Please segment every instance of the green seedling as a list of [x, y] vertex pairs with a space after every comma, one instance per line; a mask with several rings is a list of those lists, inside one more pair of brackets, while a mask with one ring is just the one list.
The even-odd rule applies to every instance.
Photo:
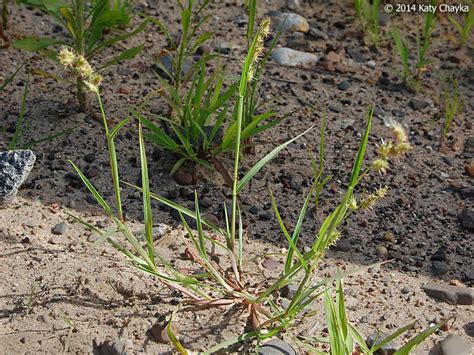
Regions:
[[424, 15], [424, 23], [422, 33], [422, 37], [421, 39], [418, 31], [416, 39], [417, 51], [417, 62], [415, 63], [416, 73], [416, 80], [418, 81], [420, 78], [422, 73], [427, 70], [427, 66], [432, 62], [427, 59], [427, 55], [428, 49], [431, 43], [432, 32], [435, 26], [436, 22], [436, 14], [433, 12], [426, 12]]
[[398, 28], [393, 28], [391, 32], [395, 45], [395, 47], [399, 55], [400, 60], [402, 65], [402, 79], [405, 84], [407, 83], [410, 77], [409, 51], [409, 48], [406, 40], [402, 37]]
[[[118, 1], [112, 4], [109, 0], [88, 1], [84, 0], [77, 0], [70, 2], [63, 0], [52, 1], [44, 0], [20, 0], [20, 3], [37, 8], [51, 16], [62, 26], [69, 36], [69, 40], [63, 40], [52, 38], [44, 38], [26, 37], [14, 42], [13, 46], [24, 50], [38, 52], [53, 60], [74, 68], [74, 72], [77, 98], [80, 109], [84, 111], [89, 109], [89, 101], [87, 95], [86, 82], [91, 81], [92, 70], [90, 64], [86, 65], [89, 61], [96, 58], [99, 52], [117, 43], [125, 40], [144, 30], [148, 21], [142, 22], [136, 29], [130, 32], [122, 32], [111, 37], [104, 36], [104, 32], [128, 24], [130, 20], [127, 2]], [[103, 61], [98, 66], [98, 71], [116, 63], [135, 57], [145, 46], [142, 44], [128, 49], [113, 57]], [[72, 52], [76, 55], [76, 63], [69, 62], [72, 56], [67, 54]], [[58, 46], [69, 51], [57, 50]]]
[[374, 45], [378, 45], [380, 39], [380, 35], [379, 12], [380, 8], [381, 0], [375, 0], [371, 1], [367, 0], [354, 0], [354, 5], [356, 16], [360, 21], [365, 33], [367, 34], [370, 40]]
[[469, 11], [462, 14], [463, 21], [461, 22], [457, 20], [452, 16], [448, 16], [449, 20], [455, 27], [458, 32], [459, 36], [459, 42], [462, 47], [466, 45], [470, 35], [471, 31], [474, 26], [474, 1], [470, 0], [472, 1], [468, 1]]
[[462, 100], [459, 91], [458, 80], [456, 79], [451, 81], [450, 88], [445, 91], [443, 97], [444, 95], [444, 122], [443, 133], [445, 137], [448, 134], [453, 122], [457, 115], [459, 115], [462, 111]]

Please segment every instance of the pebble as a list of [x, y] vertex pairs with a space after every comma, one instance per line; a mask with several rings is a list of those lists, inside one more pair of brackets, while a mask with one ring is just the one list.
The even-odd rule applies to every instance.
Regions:
[[272, 219], [273, 216], [271, 212], [265, 212], [261, 214], [260, 213], [259, 219], [264, 221], [268, 221]]
[[366, 64], [367, 66], [368, 67], [374, 69], [375, 69], [376, 65], [376, 62], [373, 60], [369, 60], [369, 62], [368, 60]]
[[289, 9], [294, 11], [299, 9], [301, 7], [300, 0], [287, 0], [287, 6]]
[[352, 245], [350, 241], [346, 239], [339, 239], [334, 247], [335, 250], [343, 252], [348, 252], [352, 249]]
[[84, 160], [88, 163], [93, 163], [96, 159], [96, 157], [94, 153], [89, 153], [91, 154], [88, 154], [84, 156]]
[[342, 91], [346, 91], [351, 85], [349, 81], [345, 80], [343, 81], [337, 85], [337, 88]]
[[325, 32], [318, 29], [314, 27], [311, 27], [309, 31], [309, 34], [312, 39], [316, 40], [320, 40], [320, 39], [324, 40], [328, 40], [329, 38], [328, 34]]
[[391, 232], [386, 232], [384, 235], [384, 240], [388, 242], [393, 242], [395, 241], [395, 237], [393, 233]]
[[53, 234], [58, 235], [62, 235], [66, 233], [67, 229], [67, 224], [64, 222], [60, 222], [53, 227], [52, 232]]
[[262, 264], [263, 267], [268, 270], [275, 270], [279, 267], [279, 263], [273, 259], [269, 258], [266, 258]]
[[409, 102], [409, 106], [414, 110], [422, 110], [428, 106], [429, 105], [428, 102], [420, 100], [415, 99], [411, 99]]
[[289, 12], [284, 12], [282, 13], [277, 13], [276, 16], [273, 16], [272, 21], [273, 26], [276, 31], [281, 31], [282, 33], [289, 32], [301, 32], [306, 33], [310, 30], [307, 20], [302, 16], [298, 14]]
[[[165, 344], [170, 343], [170, 338], [169, 338], [167, 329], [168, 323], [164, 322], [158, 322], [154, 324], [150, 330], [151, 333], [158, 342], [163, 343]], [[178, 328], [175, 322], [171, 325], [174, 335], [178, 337], [179, 331], [178, 333]]]
[[[377, 353], [377, 354], [384, 355], [389, 355], [393, 354], [398, 350], [399, 346], [395, 341], [396, 340], [393, 340], [383, 346], [382, 347]], [[380, 343], [383, 339], [387, 338], [390, 335], [383, 332], [375, 332], [370, 335], [369, 336], [366, 341], [368, 346], [371, 347], [376, 343]]]
[[474, 209], [469, 208], [465, 208], [462, 212], [459, 218], [461, 225], [465, 228], [469, 230], [474, 230]]
[[298, 285], [296, 284], [287, 284], [289, 285], [285, 285], [281, 290], [281, 296], [286, 298], [288, 299], [292, 299], [298, 289]]
[[471, 161], [470, 163], [465, 166], [465, 171], [468, 176], [473, 177], [474, 177], [474, 161]]
[[0, 153], [0, 209], [14, 200], [20, 187], [27, 178], [32, 169], [36, 159], [36, 157], [31, 150], [15, 150], [11, 151]]
[[124, 338], [119, 338], [117, 337], [111, 340], [113, 341], [107, 340], [101, 343], [94, 339], [93, 342], [93, 347], [94, 349], [93, 353], [99, 355], [125, 355], [133, 353], [133, 344], [132, 340]]
[[451, 304], [466, 305], [473, 305], [474, 295], [474, 289], [466, 287], [460, 286], [455, 286], [444, 284], [430, 284], [422, 286], [423, 291], [429, 296], [440, 301], [446, 302]]
[[54, 236], [48, 240], [48, 243], [54, 245], [56, 245], [61, 244], [62, 240], [62, 238], [58, 236]]
[[296, 66], [308, 64], [312, 64], [316, 63], [319, 59], [317, 55], [310, 53], [294, 50], [290, 48], [283, 47], [277, 48], [273, 50], [271, 56], [273, 61], [280, 65], [293, 67]]
[[173, 176], [174, 179], [178, 184], [183, 185], [192, 185], [193, 183], [193, 175], [188, 172], [182, 170], [178, 170]]
[[446, 274], [449, 270], [449, 267], [447, 263], [443, 261], [432, 261], [432, 271], [434, 275], [438, 276]]
[[225, 41], [225, 42], [220, 43], [216, 49], [217, 52], [223, 54], [227, 54], [225, 55], [231, 54], [231, 53], [240, 49], [242, 48], [238, 44], [231, 42]]
[[387, 256], [388, 252], [387, 248], [382, 245], [378, 245], [377, 247], [376, 245], [376, 252], [379, 257], [383, 257], [382, 258]]
[[258, 352], [259, 355], [296, 355], [296, 351], [288, 344], [282, 340], [278, 339], [272, 339], [261, 346], [259, 347]]
[[441, 355], [471, 355], [471, 347], [463, 338], [459, 336], [454, 334], [450, 334], [443, 340], [439, 344], [440, 351]]

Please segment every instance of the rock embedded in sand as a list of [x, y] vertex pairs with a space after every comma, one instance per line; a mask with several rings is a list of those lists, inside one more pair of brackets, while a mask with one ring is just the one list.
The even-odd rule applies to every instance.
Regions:
[[[165, 344], [170, 343], [170, 339], [168, 335], [168, 328], [167, 330], [168, 323], [166, 322], [158, 322], [154, 324], [150, 330], [151, 333], [158, 342], [163, 343]], [[178, 328], [176, 324], [177, 323], [172, 323], [171, 327], [175, 336], [178, 336]]]
[[64, 222], [60, 222], [53, 227], [52, 232], [55, 235], [62, 235], [66, 233], [67, 229], [67, 224]]
[[463, 338], [459, 336], [454, 334], [450, 334], [443, 340], [439, 343], [440, 355], [470, 355], [471, 353], [470, 347], [467, 343]]
[[[394, 340], [389, 342], [383, 346], [378, 350], [377, 354], [384, 355], [392, 355], [398, 350], [399, 346]], [[375, 332], [370, 335], [369, 336], [366, 341], [368, 346], [371, 347], [375, 344], [378, 344], [390, 335], [383, 332]]]
[[14, 200], [19, 188], [27, 178], [33, 167], [36, 158], [34, 154], [31, 150], [14, 150], [0, 153], [0, 208], [5, 206]]
[[273, 49], [271, 56], [273, 61], [278, 64], [285, 66], [293, 67], [303, 65], [312, 64], [316, 63], [319, 59], [317, 55], [310, 53], [299, 51], [284, 47], [280, 48]]
[[276, 13], [272, 18], [273, 26], [276, 31], [281, 31], [282, 33], [289, 32], [301, 32], [305, 33], [309, 31], [309, 25], [306, 19], [302, 16], [298, 14], [294, 13], [286, 12], [281, 13]]
[[259, 346], [258, 353], [260, 355], [296, 355], [296, 351], [288, 344], [282, 340], [278, 339], [273, 339], [265, 343], [260, 347]]
[[463, 305], [473, 305], [474, 295], [474, 289], [466, 287], [446, 285], [447, 284], [430, 284], [422, 286], [423, 291], [429, 296], [437, 300], [445, 302], [452, 304]]
[[414, 110], [422, 110], [428, 106], [429, 104], [428, 102], [420, 100], [415, 99], [411, 99], [409, 102], [409, 106]]
[[474, 209], [471, 209], [467, 208], [463, 210], [459, 218], [461, 225], [465, 228], [472, 231], [473, 229], [474, 231]]
[[474, 161], [471, 161], [470, 163], [465, 166], [465, 171], [468, 176], [473, 177], [474, 177]]

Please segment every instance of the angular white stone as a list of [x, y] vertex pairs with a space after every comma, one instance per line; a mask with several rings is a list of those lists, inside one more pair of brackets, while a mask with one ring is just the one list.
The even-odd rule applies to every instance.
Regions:
[[273, 61], [278, 64], [286, 66], [290, 66], [292, 67], [302, 65], [312, 64], [316, 63], [319, 59], [317, 55], [310, 53], [299, 51], [284, 47], [280, 48], [273, 49], [271, 56]]

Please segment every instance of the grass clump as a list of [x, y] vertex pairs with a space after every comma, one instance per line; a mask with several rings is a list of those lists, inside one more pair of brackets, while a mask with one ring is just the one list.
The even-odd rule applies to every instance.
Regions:
[[379, 14], [381, 2], [380, 0], [375, 0], [371, 1], [367, 0], [354, 0], [354, 5], [356, 17], [360, 22], [362, 26], [364, 31], [367, 35], [370, 41], [376, 46], [380, 43], [380, 21]]
[[448, 134], [454, 120], [462, 111], [463, 102], [459, 92], [459, 87], [457, 79], [453, 79], [449, 81], [448, 88], [444, 91], [443, 96], [443, 104], [444, 118], [443, 133], [445, 137]]
[[[364, 176], [374, 169], [371, 165], [363, 170], [363, 161], [368, 142], [373, 113], [373, 109], [369, 111], [367, 124], [354, 162], [347, 189], [339, 203], [324, 220], [308, 249], [303, 251], [298, 240], [302, 232], [304, 219], [315, 188], [314, 184], [304, 199], [294, 231], [290, 233], [281, 218], [275, 199], [272, 197], [274, 211], [288, 246], [282, 270], [275, 280], [253, 281], [246, 267], [244, 249], [244, 229], [238, 201], [239, 195], [258, 171], [288, 145], [312, 129], [308, 130], [274, 149], [260, 160], [240, 178], [239, 171], [242, 148], [241, 144], [244, 100], [248, 94], [248, 83], [253, 79], [255, 64], [261, 52], [260, 39], [266, 27], [260, 26], [250, 44], [239, 81], [235, 117], [234, 163], [231, 208], [224, 207], [226, 225], [223, 229], [208, 222], [201, 215], [198, 197], [196, 193], [194, 211], [178, 205], [150, 191], [147, 161], [142, 125], [138, 119], [139, 149], [140, 153], [142, 185], [136, 188], [142, 193], [144, 229], [140, 237], [134, 236], [123, 219], [119, 172], [114, 142], [115, 135], [128, 119], [109, 129], [101, 101], [99, 87], [90, 82], [87, 87], [96, 94], [102, 114], [108, 149], [117, 207], [115, 212], [76, 165], [72, 165], [88, 189], [110, 218], [115, 222], [115, 226], [105, 232], [74, 216], [79, 221], [99, 235], [98, 243], [106, 241], [125, 255], [134, 267], [157, 278], [161, 283], [185, 295], [187, 304], [196, 307], [208, 307], [229, 306], [240, 308], [247, 316], [250, 331], [216, 345], [205, 353], [211, 353], [228, 347], [238, 342], [255, 340], [262, 341], [288, 329], [314, 301], [324, 296], [332, 354], [349, 354], [358, 347], [362, 349], [368, 348], [359, 333], [348, 323], [343, 300], [342, 285], [339, 280], [346, 274], [339, 273], [331, 277], [320, 280], [315, 280], [315, 271], [327, 248], [336, 242], [340, 234], [338, 229], [350, 214], [360, 208], [372, 208], [375, 202], [385, 195], [386, 188], [380, 189], [359, 203], [353, 204], [356, 187]], [[151, 205], [152, 198], [177, 210], [187, 233], [188, 253], [198, 267], [205, 269], [205, 278], [190, 276], [174, 268], [155, 247], [152, 233], [153, 219]], [[402, 155], [402, 150], [396, 148], [402, 143], [409, 147], [406, 133], [401, 127], [393, 124], [395, 141], [381, 145], [378, 160]], [[297, 283], [297, 289], [289, 305], [283, 308], [276, 303], [277, 292], [291, 283]], [[188, 353], [173, 332], [171, 325], [173, 314], [167, 328], [169, 337], [181, 353]], [[215, 262], [212, 257], [217, 249], [227, 256], [227, 261]], [[332, 282], [336, 282], [336, 304], [331, 301]], [[431, 333], [423, 333], [409, 346], [414, 346]], [[196, 230], [191, 229], [187, 217], [196, 220]], [[410, 328], [403, 328], [392, 336], [398, 336]], [[127, 242], [117, 239], [116, 234], [121, 234]]]
[[[14, 42], [13, 46], [20, 49], [37, 52], [55, 61], [75, 70], [75, 79], [77, 101], [81, 110], [85, 111], [89, 109], [90, 104], [87, 95], [86, 83], [90, 81], [92, 73], [89, 62], [95, 58], [99, 52], [117, 43], [125, 40], [144, 30], [148, 21], [143, 22], [136, 29], [130, 32], [123, 32], [108, 38], [104, 36], [103, 32], [127, 25], [130, 21], [130, 10], [128, 2], [103, 0], [94, 1], [80, 0], [69, 2], [62, 0], [52, 2], [47, 0], [20, 0], [22, 4], [37, 8], [54, 18], [62, 27], [69, 37], [66, 41], [60, 39], [48, 38], [25, 37]], [[100, 70], [133, 57], [143, 49], [144, 43], [126, 50], [104, 61], [97, 67]], [[58, 77], [39, 71], [35, 72], [51, 78]], [[70, 62], [74, 58], [75, 62]]]
[[454, 26], [458, 32], [459, 38], [459, 43], [461, 47], [466, 45], [471, 31], [474, 26], [474, 1], [470, 0], [471, 1], [467, 1], [467, 6], [469, 6], [469, 11], [463, 13], [462, 18], [463, 18], [462, 22], [457, 20], [452, 16], [448, 16], [449, 20]]

